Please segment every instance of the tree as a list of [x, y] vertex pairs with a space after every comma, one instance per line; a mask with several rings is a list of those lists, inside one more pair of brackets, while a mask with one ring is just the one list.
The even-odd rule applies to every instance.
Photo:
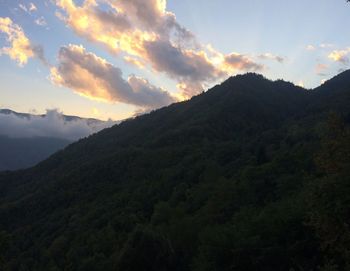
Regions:
[[324, 140], [322, 149], [316, 158], [316, 163], [321, 171], [323, 177], [314, 181], [309, 199], [309, 203], [311, 208], [310, 215], [310, 224], [315, 230], [317, 235], [321, 242], [321, 248], [325, 256], [325, 265], [324, 270], [330, 270], [330, 266], [336, 270], [348, 270], [350, 266], [350, 174], [350, 128], [346, 126], [343, 120], [337, 114], [331, 113], [328, 123], [329, 131]]

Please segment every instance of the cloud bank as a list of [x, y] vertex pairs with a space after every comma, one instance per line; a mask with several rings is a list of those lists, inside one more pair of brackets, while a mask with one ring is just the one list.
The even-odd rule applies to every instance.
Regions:
[[110, 127], [116, 123], [111, 121], [103, 122], [90, 122], [86, 119], [80, 119], [66, 120], [62, 114], [56, 110], [48, 110], [44, 116], [32, 116], [29, 118], [20, 116], [13, 114], [0, 114], [0, 134], [15, 138], [47, 137], [59, 138], [73, 141], [87, 136], [106, 128]]

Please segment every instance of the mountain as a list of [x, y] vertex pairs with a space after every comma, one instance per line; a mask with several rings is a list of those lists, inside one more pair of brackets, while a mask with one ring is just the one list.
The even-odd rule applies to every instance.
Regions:
[[314, 90], [306, 90], [281, 80], [271, 81], [257, 74], [246, 74], [233, 77], [189, 101], [177, 103], [104, 130], [70, 145], [36, 166], [25, 171], [0, 173], [0, 267], [4, 270], [243, 270], [345, 270], [349, 269], [350, 214], [349, 210], [350, 130], [349, 126], [350, 106], [350, 71], [346, 71]]
[[[45, 114], [40, 114], [40, 115], [25, 113], [19, 113], [15, 111], [8, 109], [0, 109], [0, 114], [7, 115], [14, 115], [21, 118], [25, 118], [29, 119], [37, 117], [41, 117], [43, 118], [47, 115]], [[85, 120], [91, 125], [97, 124], [103, 122], [103, 121], [97, 119], [91, 118], [83, 118], [76, 116], [66, 115], [62, 115], [63, 120], [68, 122], [70, 121], [74, 121]]]
[[105, 122], [95, 119], [86, 119], [74, 116], [70, 116], [64, 115], [54, 110], [49, 111], [45, 114], [41, 115], [36, 115], [16, 112], [8, 109], [0, 109], [0, 171], [7, 170], [13, 170], [27, 168], [33, 166], [47, 158], [57, 151], [62, 149], [79, 138], [85, 137], [104, 128], [113, 125], [109, 122]]
[[71, 143], [71, 141], [63, 139], [51, 138], [40, 137], [28, 138], [12, 138], [5, 136], [0, 136], [0, 171], [9, 170], [13, 170], [27, 168], [33, 166], [47, 158], [51, 155], [57, 151], [62, 149]]

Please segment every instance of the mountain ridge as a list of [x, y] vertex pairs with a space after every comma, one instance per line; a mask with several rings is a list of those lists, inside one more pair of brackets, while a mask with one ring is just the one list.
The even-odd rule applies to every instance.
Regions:
[[[234, 77], [196, 97], [123, 122], [72, 144], [34, 167], [20, 172], [0, 173], [0, 228], [2, 235], [11, 240], [4, 254], [5, 270], [16, 270], [25, 267], [30, 270], [139, 270], [265, 270], [313, 270], [334, 262], [342, 271], [348, 258], [342, 255], [334, 256], [332, 251], [323, 251], [322, 246], [332, 239], [320, 239], [316, 217], [322, 218], [323, 205], [319, 201], [318, 194], [325, 175], [315, 161], [329, 131], [325, 129], [330, 110], [346, 117], [350, 112], [348, 100], [350, 96], [348, 73], [336, 79], [341, 88], [309, 91], [285, 82], [268, 80], [260, 76], [249, 75]], [[331, 191], [327, 187], [325, 195], [329, 195], [328, 204], [333, 204]], [[341, 91], [341, 99], [336, 98]], [[333, 85], [331, 80], [326, 86]], [[335, 142], [344, 142], [341, 138]]]
[[[8, 115], [12, 114], [16, 116], [24, 118], [40, 117], [44, 117], [47, 115], [45, 114], [40, 114], [24, 113], [15, 111], [10, 109], [4, 108], [0, 109], [0, 114], [3, 114]], [[69, 115], [62, 114], [63, 119], [66, 121], [83, 120], [87, 120], [90, 124], [98, 122], [103, 122], [102, 120], [94, 118], [86, 118], [77, 116]]]

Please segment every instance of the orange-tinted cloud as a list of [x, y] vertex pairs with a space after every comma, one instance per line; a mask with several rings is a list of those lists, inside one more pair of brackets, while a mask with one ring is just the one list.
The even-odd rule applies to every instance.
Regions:
[[82, 46], [72, 45], [61, 48], [58, 56], [59, 66], [51, 68], [51, 81], [56, 84], [62, 86], [72, 89], [77, 93], [88, 98], [115, 103], [120, 102], [148, 109], [158, 108], [169, 104], [177, 100], [167, 92], [150, 84], [147, 80], [134, 76], [130, 76], [127, 80], [123, 79], [121, 70], [99, 57], [92, 53], [87, 52]]
[[[79, 6], [71, 0], [56, 0], [56, 5], [61, 9], [60, 18], [79, 35], [91, 41], [102, 44], [113, 54], [123, 53], [125, 61], [144, 68], [144, 63], [148, 63], [153, 70], [167, 75], [178, 82], [179, 89], [184, 91], [184, 97], [188, 97], [202, 91], [208, 84], [226, 77], [232, 73], [251, 70], [261, 70], [263, 66], [256, 63], [250, 57], [238, 54], [225, 56], [213, 49], [200, 44], [192, 33], [178, 23], [174, 14], [166, 10], [166, 0], [103, 0], [103, 8], [97, 0], [86, 0]], [[196, 86], [191, 92], [189, 86]]]
[[260, 71], [264, 69], [264, 66], [256, 63], [246, 56], [235, 53], [233, 53], [226, 56], [225, 57], [225, 61], [224, 63], [225, 69], [234, 71], [236, 70], [255, 71]]
[[9, 57], [17, 62], [19, 66], [23, 66], [27, 63], [30, 58], [36, 57], [46, 64], [46, 60], [44, 56], [44, 52], [42, 47], [37, 45], [32, 45], [30, 41], [26, 36], [23, 30], [20, 26], [16, 24], [9, 18], [4, 18], [0, 17], [0, 32], [4, 33], [10, 46], [6, 47], [0, 49], [0, 54], [5, 54], [9, 56]]
[[10, 43], [10, 47], [5, 47], [1, 49], [1, 53], [8, 55], [11, 59], [15, 60], [20, 66], [24, 65], [29, 61], [27, 60], [35, 55], [35, 54], [32, 48], [31, 44], [29, 40], [25, 35], [21, 27], [13, 23], [10, 18], [0, 18], [0, 32], [5, 33], [7, 37], [8, 42]]

